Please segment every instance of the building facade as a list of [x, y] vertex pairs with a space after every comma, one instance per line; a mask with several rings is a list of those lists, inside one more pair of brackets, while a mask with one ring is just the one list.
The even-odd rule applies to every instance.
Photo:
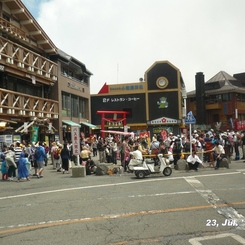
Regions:
[[43, 141], [50, 142], [56, 140], [62, 141], [70, 139], [70, 129], [71, 125], [79, 125], [83, 131], [89, 131], [92, 126], [87, 122], [91, 120], [90, 111], [90, 78], [91, 72], [88, 71], [83, 63], [70, 56], [58, 49], [30, 13], [23, 3], [19, 0], [5, 0], [0, 2], [0, 143], [6, 142], [7, 144], [16, 141]]
[[245, 73], [235, 74], [232, 76], [224, 71], [221, 71], [214, 76], [205, 83], [204, 74], [201, 72], [196, 74], [196, 90], [187, 93], [187, 110], [192, 111], [197, 120], [197, 125], [208, 125], [213, 128], [220, 124], [220, 129], [223, 130], [231, 129], [239, 131], [240, 130], [245, 130]]
[[[127, 126], [127, 130], [139, 133], [142, 131], [148, 131], [152, 134], [155, 133], [159, 133], [163, 130], [171, 131], [178, 134], [180, 129], [183, 125], [183, 119], [186, 113], [185, 106], [185, 86], [179, 69], [168, 61], [157, 61], [145, 73], [144, 80], [134, 83], [130, 83], [109, 85], [105, 84], [98, 94], [91, 95], [91, 105], [92, 123], [96, 125], [99, 129], [103, 124], [104, 129], [117, 130], [124, 130]], [[116, 111], [127, 112], [126, 119], [125, 119]], [[115, 112], [113, 116], [106, 112], [111, 112]], [[101, 117], [101, 111], [105, 113]]]
[[58, 67], [58, 82], [53, 86], [51, 91], [52, 95], [55, 100], [59, 101], [59, 119], [55, 122], [55, 127], [59, 128], [59, 138], [58, 140], [62, 142], [71, 140], [71, 126], [78, 126], [84, 135], [89, 135], [91, 131], [95, 126], [87, 122], [91, 122], [90, 95], [90, 77], [92, 74], [86, 67], [84, 64], [75, 58], [67, 54], [63, 50], [58, 49], [56, 54], [51, 57], [52, 60], [57, 63]]

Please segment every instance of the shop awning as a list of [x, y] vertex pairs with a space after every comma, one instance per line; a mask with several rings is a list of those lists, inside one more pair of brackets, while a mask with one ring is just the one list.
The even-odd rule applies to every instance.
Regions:
[[62, 120], [62, 122], [68, 125], [73, 126], [81, 127], [81, 125], [72, 121], [68, 120]]
[[97, 129], [97, 126], [89, 123], [87, 122], [82, 122], [80, 123], [92, 129]]

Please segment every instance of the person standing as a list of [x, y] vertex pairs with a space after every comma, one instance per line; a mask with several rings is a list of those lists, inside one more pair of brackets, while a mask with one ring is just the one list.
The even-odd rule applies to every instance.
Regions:
[[18, 163], [18, 178], [17, 182], [18, 182], [22, 179], [27, 179], [25, 180], [29, 181], [29, 172], [27, 167], [28, 161], [27, 159], [28, 155], [27, 153], [22, 152], [19, 158]]
[[66, 143], [65, 143], [62, 150], [61, 149], [60, 157], [61, 155], [62, 166], [62, 170], [63, 174], [64, 174], [66, 170], [68, 174], [69, 172], [68, 173], [69, 169], [69, 164], [70, 156], [70, 152], [68, 148]]
[[93, 153], [93, 157], [97, 156], [97, 147], [98, 141], [96, 137], [94, 137], [94, 138], [91, 145]]
[[243, 159], [244, 161], [245, 157], [245, 132], [243, 132], [241, 136], [241, 141], [242, 153], [243, 155], [241, 159]]
[[105, 157], [105, 152], [106, 144], [104, 143], [104, 139], [102, 138], [100, 138], [97, 145], [97, 148], [99, 152], [99, 159], [100, 163], [104, 163], [105, 161], [106, 155]]
[[44, 160], [45, 164], [46, 167], [48, 162], [49, 146], [45, 143], [47, 142], [44, 142], [43, 144], [43, 145], [45, 152], [46, 156]]
[[14, 150], [15, 154], [15, 162], [18, 167], [18, 161], [22, 152], [23, 152], [23, 150], [20, 146], [20, 142], [18, 140], [15, 144]]
[[235, 132], [233, 136], [234, 146], [235, 156], [235, 160], [239, 160], [240, 158], [240, 154], [239, 149], [241, 137], [239, 133], [237, 132]]
[[56, 142], [52, 142], [51, 151], [50, 149], [51, 162], [53, 166], [53, 169], [56, 169], [56, 164], [54, 160], [54, 154], [57, 149], [57, 145]]
[[112, 143], [111, 141], [110, 145], [112, 156], [112, 163], [116, 165], [117, 163], [117, 153], [118, 149], [116, 140], [114, 139], [112, 139]]
[[0, 155], [1, 160], [2, 158], [1, 170], [2, 176], [2, 180], [6, 180], [4, 179], [8, 180], [8, 167], [5, 159], [5, 155], [6, 154], [2, 153]]
[[16, 170], [17, 166], [15, 162], [15, 152], [14, 152], [12, 147], [10, 147], [5, 153], [5, 157], [6, 163], [8, 167], [8, 180], [13, 181], [13, 178], [17, 177], [16, 176]]
[[43, 177], [42, 174], [44, 167], [44, 160], [46, 156], [45, 150], [43, 146], [40, 144], [38, 144], [35, 151], [35, 157], [37, 165], [37, 176], [38, 178], [42, 178]]
[[225, 154], [229, 164], [231, 163], [232, 149], [232, 145], [228, 136], [227, 137], [227, 133], [223, 133], [222, 135], [221, 133], [222, 140], [222, 144], [224, 148]]
[[128, 143], [129, 139], [128, 136], [125, 136], [125, 137], [122, 143], [121, 148], [121, 165], [124, 169], [125, 172], [127, 169], [127, 167], [126, 163], [127, 165], [126, 156], [128, 147]]

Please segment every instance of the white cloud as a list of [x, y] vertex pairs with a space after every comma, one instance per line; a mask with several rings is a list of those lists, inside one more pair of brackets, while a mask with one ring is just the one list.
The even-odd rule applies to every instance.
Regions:
[[232, 75], [245, 70], [244, 58], [245, 52], [244, 44], [245, 38], [244, 30], [245, 16], [243, 12], [245, 5], [245, 1], [241, 0], [184, 0], [74, 0], [50, 0], [40, 3], [38, 22], [53, 41], [59, 48], [83, 62], [90, 71], [94, 74], [91, 78], [91, 93], [97, 93], [105, 82], [109, 84], [124, 82], [133, 82], [144, 76], [144, 72], [157, 60], [168, 60], [180, 69], [188, 91], [195, 89], [195, 74], [200, 71], [204, 72], [206, 81], [223, 69]]

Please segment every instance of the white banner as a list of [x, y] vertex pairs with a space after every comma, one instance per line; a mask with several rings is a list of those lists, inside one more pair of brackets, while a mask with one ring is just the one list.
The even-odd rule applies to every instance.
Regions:
[[73, 155], [79, 155], [80, 153], [80, 128], [77, 126], [71, 126], [71, 137], [73, 149]]

